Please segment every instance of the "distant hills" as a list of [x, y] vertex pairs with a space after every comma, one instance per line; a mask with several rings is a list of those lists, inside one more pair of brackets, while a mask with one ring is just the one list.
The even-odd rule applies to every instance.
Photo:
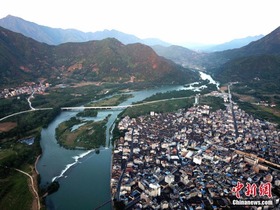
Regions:
[[[222, 82], [238, 81], [259, 83], [256, 81], [261, 81], [266, 84], [270, 83], [279, 88], [278, 70], [280, 51], [280, 27], [265, 36], [258, 36], [239, 39], [211, 48], [211, 50], [222, 50], [215, 52], [197, 52], [186, 48], [169, 44], [157, 39], [140, 39], [133, 35], [126, 34], [115, 30], [85, 33], [74, 29], [56, 29], [39, 25], [10, 15], [0, 20], [0, 25], [8, 29], [1, 28], [0, 51], [1, 83], [7, 83], [14, 78], [28, 79], [32, 75], [36, 77], [61, 78], [68, 81], [89, 80], [95, 81], [99, 80], [103, 81], [126, 82], [132, 79], [138, 81], [177, 82], [188, 81], [195, 77], [192, 71], [186, 70], [173, 63], [174, 62], [182, 66], [194, 69], [205, 70], [211, 73], [214, 77]], [[15, 31], [24, 35], [14, 33], [8, 30]], [[230, 47], [235, 49], [223, 50]], [[149, 47], [142, 44], [151, 45]], [[88, 41], [93, 39], [97, 41]], [[178, 78], [182, 74], [182, 78]]]
[[231, 41], [209, 47], [203, 47], [199, 49], [202, 50], [206, 52], [212, 52], [223, 51], [237, 48], [241, 48], [241, 47], [245, 46], [254, 41], [256, 41], [264, 37], [264, 35], [259, 35], [255, 36], [250, 36], [243, 38], [231, 40]]
[[219, 52], [216, 53], [219, 54], [227, 58], [227, 59], [231, 59], [239, 57], [249, 56], [254, 55], [275, 54], [280, 54], [280, 27], [278, 27], [278, 28], [262, 38], [247, 45], [243, 47], [236, 49], [235, 49]]
[[201, 57], [206, 53], [199, 53], [184, 47], [174, 45], [166, 47], [164, 46], [158, 45], [154, 45], [156, 46], [151, 46], [155, 51], [158, 55], [162, 56], [171, 60], [175, 62], [176, 63], [189, 68], [198, 69], [203, 69], [202, 65], [200, 65], [200, 61]]
[[[232, 58], [240, 56], [241, 57], [247, 54], [255, 53], [254, 49], [255, 45], [253, 43], [259, 40], [265, 36], [262, 35], [258, 35], [260, 36], [248, 37], [241, 39], [236, 39], [226, 43], [220, 45], [216, 45], [209, 47], [201, 47], [199, 51], [191, 50], [187, 48], [180, 46], [175, 45], [169, 46], [163, 46], [159, 45], [151, 46], [159, 55], [167, 58], [179, 64], [187, 67], [196, 69], [205, 70], [206, 68], [210, 69], [224, 63]], [[251, 52], [249, 52], [251, 44], [253, 45]], [[244, 49], [244, 53], [240, 51], [240, 48]], [[264, 49], [259, 49], [260, 53]], [[250, 45], [248, 48], [243, 46]], [[262, 46], [262, 44], [259, 45]]]
[[51, 45], [56, 45], [68, 42], [84, 42], [94, 40], [101, 40], [107, 38], [115, 38], [124, 44], [141, 43], [147, 45], [155, 45], [170, 46], [170, 44], [155, 38], [141, 39], [133, 35], [124, 33], [116, 30], [107, 30], [95, 32], [83, 32], [78, 30], [72, 29], [67, 29], [53, 28], [45, 26], [42, 26], [32, 22], [24, 20], [24, 19], [10, 15], [0, 19], [0, 26], [1, 26], [12, 31], [20, 33], [27, 37], [33, 38], [35, 40]]
[[91, 41], [79, 43], [69, 43], [61, 44], [56, 46], [38, 42], [21, 34], [0, 27], [0, 75], [1, 79], [0, 86], [13, 84], [17, 84], [28, 81], [33, 81], [39, 78], [46, 78], [54, 82], [68, 83], [86, 81], [94, 81], [117, 82], [121, 83], [128, 82], [146, 82], [156, 84], [170, 84], [187, 83], [198, 78], [198, 74], [157, 55], [152, 48], [139, 43], [125, 45], [116, 39], [110, 38], [98, 41]]
[[237, 49], [230, 50], [209, 54], [208, 60], [214, 59], [216, 62], [215, 67], [211, 66], [211, 70], [214, 74], [216, 78], [223, 82], [235, 81], [239, 81], [248, 83], [248, 84], [252, 83], [257, 88], [262, 88], [262, 90], [280, 93], [280, 27], [279, 27], [273, 31], [269, 34], [257, 41], [255, 41], [241, 48]]

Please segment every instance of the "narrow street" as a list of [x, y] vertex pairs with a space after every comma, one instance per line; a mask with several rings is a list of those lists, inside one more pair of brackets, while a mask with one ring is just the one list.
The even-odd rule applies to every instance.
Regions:
[[116, 196], [116, 198], [119, 202], [120, 200], [120, 192], [121, 184], [123, 177], [124, 174], [126, 170], [127, 164], [131, 159], [132, 157], [134, 145], [133, 140], [134, 128], [132, 131], [132, 137], [131, 137], [132, 139], [130, 147], [130, 153], [129, 157], [126, 161], [124, 165], [123, 170], [118, 182]]
[[237, 126], [235, 114], [234, 112], [232, 98], [230, 88], [231, 84], [229, 85], [228, 86], [228, 91], [230, 106], [232, 112], [233, 122], [234, 120], [235, 135], [237, 139], [239, 135]]

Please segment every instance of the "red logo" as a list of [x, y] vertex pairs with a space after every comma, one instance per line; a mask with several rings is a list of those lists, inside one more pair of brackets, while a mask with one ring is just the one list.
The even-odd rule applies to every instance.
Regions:
[[272, 197], [271, 188], [271, 183], [269, 182], [265, 183], [262, 183], [259, 187], [259, 195], [261, 196], [265, 196], [265, 195], [269, 197], [270, 198]]
[[[250, 196], [255, 197], [257, 194], [258, 191], [260, 197], [261, 196], [266, 196], [269, 198], [273, 197], [272, 196], [271, 189], [271, 183], [269, 182], [265, 183], [261, 183], [259, 187], [255, 184], [246, 183], [246, 188], [245, 186], [246, 191], [245, 192], [245, 196], [248, 197]], [[234, 192], [237, 198], [240, 198], [240, 191], [244, 188], [244, 184], [238, 181], [236, 186], [232, 188], [232, 190], [230, 191]]]

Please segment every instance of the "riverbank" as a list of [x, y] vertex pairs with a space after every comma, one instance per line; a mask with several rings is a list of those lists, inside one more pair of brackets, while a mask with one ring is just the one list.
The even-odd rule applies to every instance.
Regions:
[[[60, 146], [57, 142], [55, 136], [55, 128], [62, 122], [66, 121], [77, 114], [73, 112], [62, 112], [47, 128], [42, 131], [42, 137], [41, 144], [43, 151], [43, 155], [38, 164], [38, 169], [40, 172], [42, 179], [42, 185], [46, 184], [56, 177], [60, 184], [60, 189], [55, 193], [46, 197], [46, 203], [49, 208], [56, 208], [72, 210], [79, 209], [94, 209], [111, 199], [110, 185], [111, 175], [112, 152], [111, 137], [111, 130], [112, 126], [117, 119], [122, 110], [99, 110], [97, 117], [99, 119], [104, 118], [110, 114], [112, 115], [108, 120], [106, 131], [106, 147], [100, 149], [100, 153], [91, 152], [76, 162], [76, 157], [84, 152], [80, 150], [68, 150]], [[174, 85], [172, 86], [162, 86], [160, 87], [130, 92], [134, 95], [119, 105], [124, 106], [139, 102], [157, 93], [178, 90], [183, 90], [187, 87]], [[101, 209], [111, 210], [113, 207], [108, 204]], [[192, 98], [191, 103], [195, 102]]]

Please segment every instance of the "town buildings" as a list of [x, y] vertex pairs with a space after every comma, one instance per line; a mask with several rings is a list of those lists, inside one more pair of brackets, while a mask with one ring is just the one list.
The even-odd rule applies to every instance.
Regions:
[[33, 93], [39, 94], [43, 94], [48, 87], [50, 86], [49, 83], [46, 83], [44, 84], [40, 82], [41, 83], [36, 84], [33, 82], [29, 82], [31, 83], [26, 84], [26, 86], [17, 87], [13, 88], [6, 88], [0, 91], [0, 99], [3, 98], [9, 98], [19, 96], [25, 94], [30, 95]]
[[[174, 113], [158, 113], [152, 112], [151, 115], [134, 118], [125, 117], [118, 124], [119, 129], [125, 131], [125, 136], [116, 141], [113, 156], [111, 188], [115, 200], [122, 202], [131, 209], [220, 209], [236, 207], [233, 202], [237, 195], [234, 189], [239, 182], [245, 186], [238, 192], [243, 200], [252, 200], [268, 201], [266, 207], [273, 209], [274, 206], [279, 205], [280, 179], [280, 165], [280, 143], [279, 136], [280, 132], [273, 124], [256, 119], [242, 110], [236, 105], [232, 106], [228, 105], [226, 110], [218, 110], [213, 113], [208, 105], [201, 106], [197, 105], [187, 110], [180, 110]], [[261, 187], [266, 183], [271, 183], [272, 196], [258, 192], [248, 194], [248, 186]]]

